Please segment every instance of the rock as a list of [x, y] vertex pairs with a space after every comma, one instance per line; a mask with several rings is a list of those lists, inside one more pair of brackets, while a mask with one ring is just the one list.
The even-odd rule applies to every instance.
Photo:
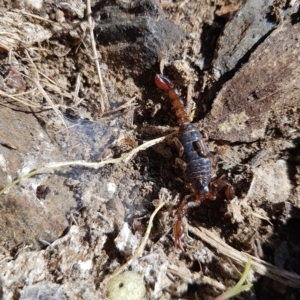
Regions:
[[[63, 184], [64, 180], [58, 175], [41, 174], [27, 180], [12, 188], [4, 195], [0, 195], [0, 233], [2, 237], [2, 242], [11, 248], [24, 243], [31, 245], [32, 248], [38, 248], [44, 246], [43, 241], [50, 243], [62, 235], [63, 231], [69, 225], [65, 215], [70, 211], [71, 207], [76, 207], [77, 204], [70, 189]], [[50, 161], [63, 161], [63, 157], [57, 147], [51, 143], [50, 139], [45, 133], [36, 119], [32, 114], [26, 114], [2, 107], [0, 109], [1, 118], [0, 123], [1, 130], [0, 159], [0, 167], [2, 175], [0, 181], [1, 188], [16, 178], [26, 174], [30, 171], [41, 167]], [[40, 185], [46, 185], [50, 192], [45, 195], [44, 199], [38, 199]], [[8, 148], [7, 144], [13, 146]]]
[[244, 5], [226, 25], [222, 34], [218, 42], [217, 50], [215, 54], [215, 58], [213, 62], [213, 71], [216, 78], [218, 78], [237, 67], [237, 65], [241, 63], [252, 49], [256, 47], [260, 40], [266, 37], [276, 26], [276, 22], [271, 22], [267, 15], [269, 11], [269, 6], [272, 4], [273, 0], [256, 0], [252, 1], [246, 1]]
[[181, 42], [184, 36], [183, 32], [173, 23], [166, 18], [162, 10], [160, 10], [155, 2], [151, 0], [142, 0], [135, 3], [133, 7], [128, 8], [121, 5], [117, 6], [104, 6], [97, 9], [95, 18], [98, 19], [95, 29], [95, 35], [99, 44], [102, 45], [102, 52], [104, 60], [110, 67], [114, 68], [127, 67], [125, 71], [135, 76], [140, 75], [141, 71], [152, 68], [152, 66], [160, 61], [163, 57], [165, 53], [172, 54], [171, 52], [177, 49], [174, 44]]
[[256, 50], [251, 56], [249, 62], [240, 69], [231, 80], [227, 82], [217, 96], [213, 103], [211, 111], [199, 125], [199, 129], [208, 127], [210, 138], [218, 140], [233, 142], [252, 142], [263, 138], [267, 127], [269, 113], [273, 110], [273, 115], [277, 118], [282, 118], [281, 105], [288, 104], [290, 108], [299, 105], [298, 94], [299, 96], [299, 88], [298, 79], [300, 75], [299, 57], [300, 53], [300, 47], [298, 39], [298, 35], [300, 27], [300, 23], [292, 24], [289, 19], [285, 24], [281, 24]]

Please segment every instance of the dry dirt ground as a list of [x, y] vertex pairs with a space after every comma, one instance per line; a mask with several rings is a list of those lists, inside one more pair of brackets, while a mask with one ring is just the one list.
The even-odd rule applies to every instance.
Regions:
[[[84, 1], [80, 0], [3, 0], [0, 7], [0, 189], [36, 169], [44, 168], [35, 175], [24, 179], [0, 195], [0, 299], [104, 299], [108, 296], [107, 281], [110, 275], [132, 257], [146, 232], [148, 221], [159, 199], [166, 203], [156, 216], [144, 250], [127, 268], [141, 275], [146, 286], [144, 299], [213, 299], [233, 286], [240, 278], [249, 257], [252, 265], [247, 281], [254, 287], [240, 295], [240, 299], [300, 299], [300, 118], [299, 80], [300, 76], [300, 2], [296, 0], [209, 1], [197, 0]], [[225, 176], [235, 187], [237, 196], [227, 201], [221, 191], [215, 201], [207, 200], [199, 207], [189, 211], [185, 220], [184, 253], [175, 249], [173, 228], [179, 203], [190, 191], [183, 171], [174, 164], [179, 151], [170, 137], [150, 147], [136, 148], [144, 143], [174, 132], [178, 126], [167, 95], [153, 84], [155, 73], [165, 73], [177, 86], [189, 112], [194, 112], [193, 124], [207, 135], [209, 149], [220, 153], [214, 172], [215, 177]], [[137, 149], [133, 156], [121, 161], [112, 160]], [[53, 162], [66, 162], [62, 166]]]

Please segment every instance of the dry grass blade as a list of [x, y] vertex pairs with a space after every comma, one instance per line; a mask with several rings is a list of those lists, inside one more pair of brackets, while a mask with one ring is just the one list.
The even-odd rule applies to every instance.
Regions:
[[81, 102], [78, 95], [79, 93], [81, 78], [81, 76], [79, 72], [76, 77], [76, 82], [74, 94], [74, 101], [73, 99], [75, 106], [78, 106], [80, 103]]
[[203, 241], [207, 243], [214, 248], [221, 254], [226, 256], [240, 265], [244, 266], [250, 258], [251, 262], [251, 266], [252, 270], [261, 275], [266, 276], [276, 281], [284, 284], [291, 287], [300, 288], [300, 275], [280, 269], [258, 258], [237, 250], [233, 248], [227, 244], [221, 239], [212, 232], [204, 228], [200, 227], [194, 227], [189, 225], [188, 230], [198, 237]]
[[148, 141], [137, 147], [127, 153], [124, 153], [121, 157], [117, 158], [108, 159], [100, 162], [89, 162], [81, 160], [76, 161], [60, 162], [54, 162], [46, 164], [44, 167], [34, 170], [17, 179], [4, 187], [4, 188], [0, 190], [0, 195], [1, 195], [14, 186], [23, 180], [31, 177], [38, 174], [62, 167], [69, 166], [82, 166], [96, 169], [102, 167], [107, 164], [115, 164], [123, 162], [127, 163], [132, 157], [140, 151], [148, 148], [158, 143], [171, 136], [176, 132], [170, 134], [160, 138]]
[[149, 220], [148, 224], [147, 229], [143, 238], [139, 246], [136, 250], [132, 256], [125, 264], [121, 266], [117, 269], [109, 276], [105, 279], [105, 282], [109, 281], [112, 277], [116, 276], [126, 269], [131, 263], [141, 255], [142, 255], [144, 249], [147, 241], [149, 237], [153, 224], [153, 220], [158, 211], [163, 207], [165, 203], [160, 199], [160, 201], [154, 212], [152, 214]]
[[94, 58], [99, 79], [100, 83], [100, 96], [101, 94], [100, 102], [101, 112], [102, 114], [107, 110], [109, 109], [109, 105], [108, 98], [107, 94], [102, 77], [101, 69], [100, 68], [98, 58], [96, 47], [96, 43], [95, 42], [93, 28], [94, 30], [94, 21], [91, 15], [92, 11], [91, 10], [91, 5], [90, 0], [87, 0], [87, 16], [89, 25], [91, 41], [92, 49], [94, 54]]
[[[6, 93], [1, 90], [0, 89], [0, 94], [1, 96], [9, 98], [23, 104], [28, 107], [36, 108], [40, 109], [41, 108], [46, 109], [51, 107], [47, 106], [47, 107], [40, 105], [31, 103], [31, 101], [27, 100], [23, 100], [15, 96], [18, 96], [16, 95], [11, 95]], [[33, 91], [35, 90], [34, 88]], [[30, 92], [32, 92], [31, 90]], [[24, 94], [23, 92], [22, 94]]]
[[68, 132], [68, 128], [63, 117], [61, 113], [57, 108], [55, 104], [53, 102], [49, 96], [43, 88], [38, 81], [34, 80], [34, 82], [39, 90], [47, 101], [51, 107], [55, 112], [62, 123], [65, 127]]
[[68, 28], [69, 26], [69, 25], [57, 22], [47, 19], [44, 18], [37, 15], [32, 14], [24, 11], [22, 10], [15, 10], [16, 13], [17, 11], [17, 13], [25, 15], [36, 19], [42, 21], [52, 24], [56, 26], [60, 26], [64, 28]]
[[227, 290], [226, 289], [225, 285], [218, 281], [206, 276], [201, 273], [203, 272], [192, 272], [187, 268], [185, 266], [181, 266], [179, 267], [175, 265], [172, 265], [168, 266], [168, 271], [174, 275], [178, 276], [186, 282], [190, 284], [207, 284], [214, 287], [219, 290], [223, 291]]
[[2, 49], [6, 51], [10, 51], [10, 48], [9, 48], [4, 44], [0, 42], [0, 49]]
[[155, 139], [148, 141], [130, 151], [125, 158], [124, 161], [126, 163], [136, 154], [140, 151], [144, 150], [152, 146], [161, 142], [165, 139], [174, 135], [177, 134], [178, 131], [175, 131], [165, 136]]
[[39, 73], [36, 67], [27, 50], [25, 50], [25, 53], [27, 57], [32, 65], [35, 71], [36, 79], [30, 79], [34, 82], [38, 89], [47, 101], [51, 107], [55, 112], [62, 123], [65, 127], [68, 133], [68, 129], [62, 114], [57, 108], [49, 96], [40, 84], [39, 79]]
[[135, 96], [128, 101], [115, 109], [109, 111], [103, 114], [103, 117], [106, 116], [110, 115], [123, 109], [125, 109], [131, 106], [132, 105], [134, 105], [134, 103], [132, 103], [136, 98], [136, 96]]
[[39, 81], [44, 84], [46, 85], [44, 86], [46, 86], [55, 92], [59, 93], [62, 96], [69, 99], [73, 99], [73, 95], [70, 93], [60, 91], [62, 90], [56, 85], [54, 85], [45, 80], [43, 80], [43, 79]]

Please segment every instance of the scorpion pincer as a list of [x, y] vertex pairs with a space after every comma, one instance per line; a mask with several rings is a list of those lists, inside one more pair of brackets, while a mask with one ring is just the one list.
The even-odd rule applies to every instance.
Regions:
[[[186, 174], [191, 184], [193, 193], [194, 194], [185, 196], [177, 211], [177, 219], [174, 228], [175, 242], [175, 248], [178, 248], [184, 252], [181, 241], [183, 234], [183, 219], [189, 208], [196, 207], [200, 205], [206, 199], [214, 200], [217, 194], [220, 190], [225, 189], [225, 194], [226, 198], [231, 199], [234, 197], [235, 193], [234, 187], [226, 180], [221, 177], [221, 178], [212, 181], [212, 172], [213, 156], [209, 151], [201, 133], [191, 124], [178, 91], [170, 80], [165, 76], [158, 73], [155, 77], [155, 82], [157, 87], [168, 92], [173, 108], [177, 117], [177, 121], [179, 125], [178, 139], [183, 149], [183, 160], [186, 165]], [[191, 201], [187, 200], [193, 196], [195, 200]]]

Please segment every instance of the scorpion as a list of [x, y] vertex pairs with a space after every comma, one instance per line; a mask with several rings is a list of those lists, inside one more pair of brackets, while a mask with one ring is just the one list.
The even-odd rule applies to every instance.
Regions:
[[[185, 171], [191, 186], [192, 194], [185, 196], [177, 211], [177, 219], [174, 226], [174, 240], [175, 248], [179, 249], [183, 252], [182, 240], [184, 227], [183, 226], [183, 221], [188, 209], [195, 207], [200, 206], [203, 201], [207, 199], [214, 200], [221, 189], [225, 190], [225, 195], [227, 199], [232, 199], [235, 194], [235, 190], [229, 181], [221, 177], [213, 181], [212, 180], [213, 155], [208, 149], [203, 136], [190, 121], [179, 93], [172, 81], [162, 74], [157, 74], [155, 77], [155, 81], [156, 85], [159, 89], [167, 91], [177, 118], [177, 120], [179, 127], [178, 140], [180, 148], [179, 151], [185, 166]], [[191, 201], [187, 200], [193, 196], [195, 200]]]

